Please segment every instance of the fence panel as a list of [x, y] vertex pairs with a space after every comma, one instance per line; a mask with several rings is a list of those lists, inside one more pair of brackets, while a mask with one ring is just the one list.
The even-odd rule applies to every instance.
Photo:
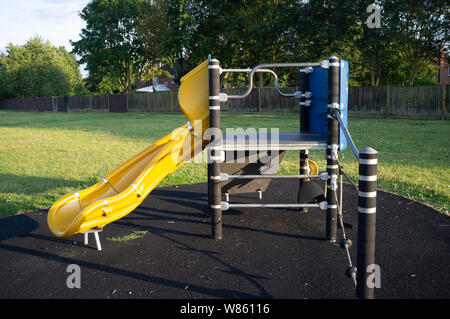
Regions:
[[[450, 119], [450, 85], [433, 85], [431, 86], [390, 86], [368, 87], [349, 87], [349, 111], [351, 115], [357, 115], [368, 116], [373, 115], [389, 117], [443, 118]], [[172, 91], [148, 93], [138, 93], [126, 95], [104, 95], [38, 98], [10, 99], [1, 101], [0, 108], [14, 110], [44, 111], [55, 112], [181, 112], [178, 103], [178, 90]], [[254, 88], [250, 94], [245, 99], [230, 99], [222, 105], [222, 112], [241, 113], [255, 113], [259, 112], [268, 113], [299, 113], [299, 101], [294, 98], [288, 98], [280, 96], [274, 87], [265, 87], [263, 88]], [[244, 88], [234, 88], [221, 90], [228, 95], [241, 95], [248, 89]], [[297, 88], [281, 88], [284, 93], [294, 93]]]
[[154, 92], [149, 95], [149, 103], [148, 112], [167, 112], [169, 113], [174, 112], [182, 112], [178, 105], [178, 90], [173, 90], [175, 91]]
[[[299, 102], [297, 99], [290, 97], [284, 97], [279, 94], [275, 88], [271, 87], [265, 87], [261, 88], [254, 88], [256, 95], [255, 97], [258, 108], [257, 112], [274, 113], [299, 113]], [[284, 93], [294, 93], [298, 89], [293, 87], [279, 88]]]
[[148, 95], [147, 93], [144, 93], [140, 94], [132, 94], [128, 95], [128, 112], [147, 112], [148, 110]]
[[383, 86], [378, 87], [349, 87], [349, 113], [355, 113], [371, 115], [379, 115], [384, 114], [388, 112], [389, 105], [387, 104], [387, 100], [388, 88]]
[[391, 87], [390, 102], [390, 114], [394, 116], [427, 117], [425, 118], [439, 118], [442, 113], [442, 87], [438, 85], [434, 86], [416, 86], [408, 87], [404, 86], [400, 87]]
[[88, 96], [73, 96], [68, 98], [67, 105], [67, 112], [85, 112], [90, 111], [92, 110], [90, 102], [90, 97]]
[[53, 111], [54, 107], [54, 102], [52, 97], [47, 98], [25, 98], [21, 99], [17, 98], [8, 99], [1, 102], [0, 108], [5, 109], [13, 110], [34, 111]]
[[109, 98], [109, 110], [110, 112], [121, 113], [127, 112], [128, 108], [127, 107], [127, 98], [125, 94], [121, 94], [119, 95], [110, 95]]
[[[446, 85], [445, 88], [445, 101], [446, 101], [443, 107], [444, 111], [443, 109], [444, 117], [446, 118], [450, 118], [450, 85]], [[443, 90], [444, 92], [444, 89]]]
[[[258, 112], [258, 93], [254, 90], [244, 99], [230, 99], [223, 105], [221, 105], [221, 110], [225, 112], [235, 113], [254, 112]], [[228, 95], [241, 95], [246, 92], [246, 88], [235, 88], [231, 89], [222, 90]]]
[[94, 112], [108, 112], [109, 110], [109, 96], [107, 95], [98, 95], [94, 96], [91, 96], [91, 111]]

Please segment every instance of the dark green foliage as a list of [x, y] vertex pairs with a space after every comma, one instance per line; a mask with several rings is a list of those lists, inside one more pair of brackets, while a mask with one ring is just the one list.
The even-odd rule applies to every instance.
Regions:
[[138, 29], [142, 24], [140, 16], [148, 4], [146, 0], [92, 0], [81, 12], [81, 17], [86, 23], [86, 27], [82, 30], [80, 41], [72, 42], [73, 52], [81, 56], [80, 63], [86, 63], [90, 75], [89, 85], [93, 90], [102, 89], [107, 93], [117, 90], [121, 93], [128, 93], [135, 85], [136, 81], [140, 79], [148, 65], [155, 57], [153, 47], [145, 41]]
[[[284, 0], [244, 0], [240, 1], [226, 0], [153, 0], [154, 9], [143, 14], [146, 25], [154, 27], [143, 29], [143, 33], [153, 34], [151, 30], [158, 29], [158, 37], [147, 37], [149, 46], [157, 46], [161, 58], [172, 65], [182, 65], [177, 71], [177, 80], [192, 67], [204, 60], [209, 54], [218, 59], [223, 67], [250, 67], [263, 62], [316, 61], [334, 55], [350, 61], [352, 84], [372, 85], [391, 84], [413, 84], [416, 79], [428, 81], [433, 80], [435, 74], [425, 71], [433, 59], [438, 57], [440, 48], [448, 41], [449, 9], [448, 0], [398, 0], [384, 1], [362, 0], [312, 0], [306, 1]], [[381, 11], [381, 28], [369, 28], [366, 23], [370, 13], [366, 8], [374, 2]], [[296, 72], [279, 70], [285, 84], [297, 83]], [[246, 83], [243, 76], [230, 75], [226, 80], [235, 85]], [[264, 80], [264, 84], [270, 84], [268, 75]]]
[[34, 37], [25, 44], [21, 46], [17, 46], [12, 44], [8, 45], [6, 54], [0, 55], [0, 97], [41, 97], [82, 94], [84, 90], [82, 79], [78, 64], [74, 56], [63, 47], [56, 48], [48, 42], [44, 42], [40, 37]]

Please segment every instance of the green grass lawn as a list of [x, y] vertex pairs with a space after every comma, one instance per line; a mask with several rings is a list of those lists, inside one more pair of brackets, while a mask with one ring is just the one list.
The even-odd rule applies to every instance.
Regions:
[[[0, 111], [0, 216], [21, 212], [48, 208], [63, 194], [88, 187], [97, 182], [117, 166], [185, 122], [186, 118], [181, 114], [154, 114], [70, 113], [47, 113]], [[423, 202], [427, 202], [440, 211], [447, 211], [450, 197], [450, 121], [350, 118], [349, 129], [358, 148], [370, 146], [379, 151], [379, 174], [378, 187]], [[299, 121], [297, 115], [223, 114], [222, 119], [222, 128], [233, 127], [279, 128], [285, 132], [298, 130]], [[206, 164], [188, 163], [163, 181], [162, 186], [206, 181]], [[358, 175], [358, 163], [349, 149], [340, 153], [341, 162], [355, 182]], [[298, 169], [298, 152], [289, 152], [282, 163], [279, 173], [296, 173]], [[312, 159], [318, 162], [320, 170], [325, 170], [324, 151], [311, 152]]]

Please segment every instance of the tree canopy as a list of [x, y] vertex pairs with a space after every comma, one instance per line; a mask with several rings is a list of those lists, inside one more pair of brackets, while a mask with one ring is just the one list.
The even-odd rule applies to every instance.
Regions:
[[23, 45], [17, 45], [9, 44], [6, 49], [6, 53], [0, 54], [0, 94], [4, 97], [33, 97], [58, 96], [80, 94], [84, 94], [84, 87], [78, 63], [74, 55], [70, 53], [63, 47], [57, 48], [41, 38], [37, 36], [32, 38]]
[[[210, 54], [219, 60], [224, 67], [251, 67], [259, 63], [269, 62], [316, 61], [334, 55], [350, 61], [350, 84], [355, 85], [409, 84], [424, 81], [432, 82], [437, 73], [437, 67], [430, 66], [432, 61], [439, 58], [443, 47], [448, 53], [449, 45], [449, 5], [448, 0], [215, 0], [92, 0], [82, 11], [81, 16], [88, 24], [81, 34], [81, 41], [73, 42], [74, 52], [82, 57], [81, 62], [87, 64], [93, 88], [114, 88], [126, 93], [133, 88], [137, 80], [150, 76], [152, 68], [160, 62], [173, 66], [176, 81]], [[296, 71], [280, 70], [280, 77], [284, 85], [296, 85]], [[375, 28], [367, 23], [372, 11], [379, 14], [379, 24]], [[236, 85], [243, 82], [244, 76], [233, 74], [227, 79]], [[268, 77], [259, 79], [261, 84], [269, 82]]]
[[[185, 65], [179, 69], [178, 79], [189, 70], [186, 65], [194, 66], [203, 60], [210, 54], [219, 59], [224, 67], [250, 67], [263, 62], [310, 61], [327, 58], [332, 54], [351, 61], [351, 82], [365, 85], [394, 84], [412, 84], [418, 79], [434, 77], [437, 71], [429, 66], [432, 60], [439, 57], [443, 45], [448, 51], [449, 19], [449, 5], [447, 0], [310, 0], [306, 1], [290, 0], [156, 0], [151, 1], [158, 14], [153, 10], [144, 12], [142, 20], [146, 23], [147, 28], [140, 29], [143, 34], [158, 32], [158, 37], [147, 37], [149, 46], [158, 46], [159, 57], [172, 64]], [[372, 8], [378, 8], [380, 15], [380, 25], [374, 28], [368, 26], [366, 22], [372, 12], [367, 8], [373, 4]]]
[[117, 88], [121, 93], [128, 93], [145, 73], [146, 68], [155, 58], [156, 51], [151, 47], [155, 44], [145, 40], [138, 30], [142, 24], [141, 15], [150, 3], [144, 0], [92, 0], [80, 13], [81, 18], [86, 22], [86, 27], [82, 29], [79, 41], [71, 42], [74, 48], [73, 52], [82, 57], [80, 63], [86, 63], [89, 74], [91, 85], [96, 89], [102, 83], [107, 87]]

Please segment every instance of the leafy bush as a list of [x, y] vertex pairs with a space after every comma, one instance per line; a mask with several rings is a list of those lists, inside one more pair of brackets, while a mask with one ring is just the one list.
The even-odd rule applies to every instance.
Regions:
[[36, 36], [21, 46], [10, 44], [6, 47], [7, 54], [0, 54], [0, 70], [1, 74], [0, 87], [0, 95], [8, 97], [43, 97], [81, 94], [85, 91], [78, 63], [74, 55], [69, 53], [64, 47], [57, 48], [48, 42], [44, 42], [40, 37]]

